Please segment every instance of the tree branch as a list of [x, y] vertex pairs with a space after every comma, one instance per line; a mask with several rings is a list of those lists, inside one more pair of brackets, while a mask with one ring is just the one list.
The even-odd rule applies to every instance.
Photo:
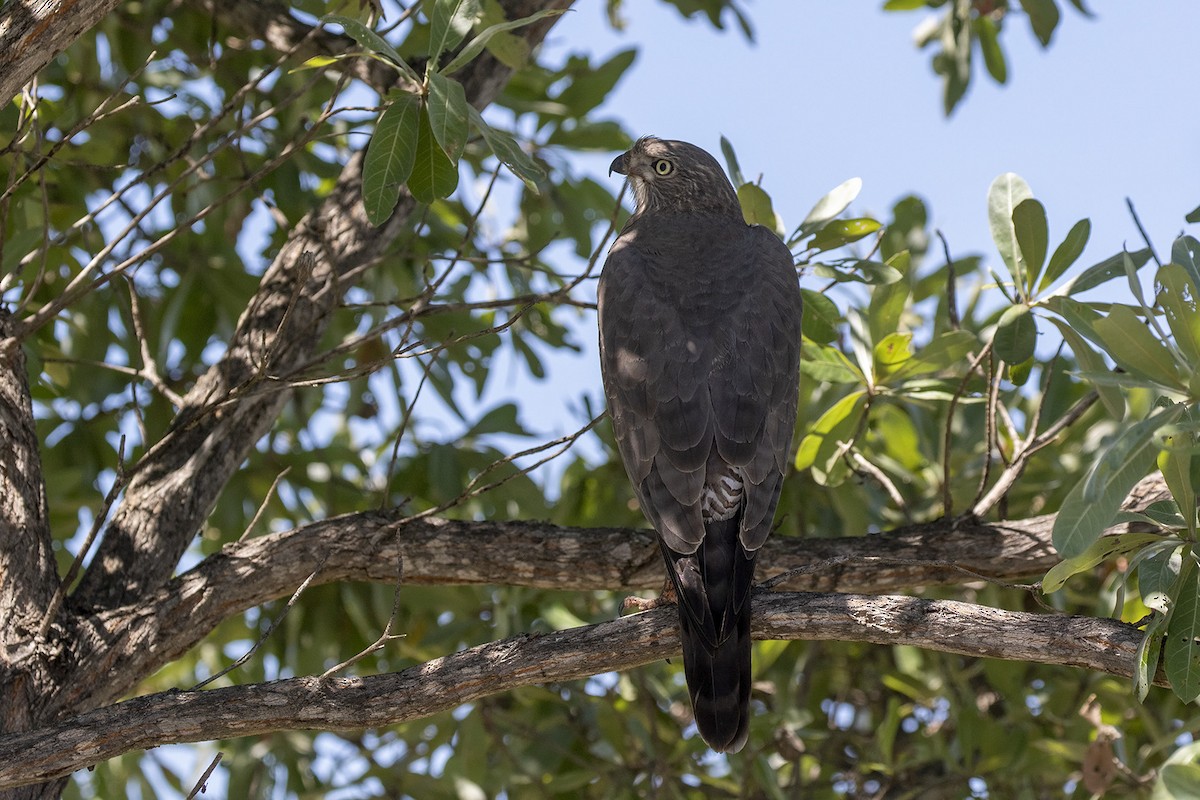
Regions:
[[[229, 738], [286, 730], [346, 730], [389, 725], [429, 716], [482, 697], [522, 686], [576, 680], [604, 672], [629, 669], [679, 653], [676, 610], [664, 607], [642, 614], [548, 634], [524, 635], [479, 646], [394, 673], [366, 677], [319, 679], [309, 677], [195, 692], [170, 692], [145, 696], [76, 716], [53, 727], [0, 738], [0, 788], [49, 780], [130, 751], [167, 744]], [[1079, 667], [1120, 676], [1131, 676], [1141, 632], [1135, 626], [1107, 619], [1007, 611], [960, 602], [896, 596], [790, 593], [758, 593], [755, 598], [753, 633], [757, 639], [857, 641], [880, 644], [905, 644], [949, 653]]]
[[[123, 499], [76, 594], [76, 603], [87, 608], [109, 608], [132, 602], [167, 579], [228, 480], [258, 440], [270, 429], [288, 396], [286, 381], [275, 381], [311, 357], [345, 288], [339, 278], [379, 258], [402, 230], [417, 202], [405, 191], [390, 221], [376, 228], [369, 223], [360, 199], [363, 157], [361, 151], [350, 159], [330, 195], [295, 226], [252, 297], [224, 356], [203, 375], [183, 399], [183, 405], [171, 429], [138, 464]], [[493, 101], [512, 71], [486, 52], [465, 68], [461, 76], [469, 101], [480, 108]], [[509, 18], [525, 17], [542, 8], [570, 6], [571, 0], [506, 0], [502, 3]], [[539, 43], [558, 17], [549, 17], [518, 31], [531, 46]]]
[[[663, 577], [661, 557], [652, 531], [611, 528], [566, 528], [535, 521], [487, 522], [423, 519], [396, 529], [394, 512], [344, 515], [289, 531], [231, 544], [138, 603], [109, 611], [90, 619], [80, 635], [107, 646], [90, 648], [79, 669], [85, 674], [102, 674], [105, 680], [76, 682], [57, 695], [54, 708], [92, 708], [131, 692], [143, 678], [185, 653], [228, 617], [293, 592], [325, 561], [313, 582], [358, 581], [395, 582], [397, 564], [403, 563], [405, 584], [489, 584], [585, 591], [596, 590], [634, 591], [661, 587]], [[789, 574], [771, 588], [862, 593], [900, 591], [920, 586], [961, 584], [981, 577], [1006, 582], [1042, 574], [1059, 561], [1050, 539], [1054, 515], [991, 524], [965, 521], [916, 525], [879, 535], [826, 539], [769, 538], [759, 559], [759, 580]], [[1167, 495], [1165, 483], [1157, 473], [1138, 483], [1123, 508], [1138, 511]], [[1110, 527], [1109, 533], [1126, 533], [1128, 525]]]
[[115, 8], [121, 0], [16, 0], [0, 5], [0, 106], [5, 106], [41, 69]]
[[41, 707], [42, 699], [37, 697], [37, 683], [28, 672], [41, 673], [44, 667], [32, 654], [32, 645], [44, 613], [59, 582], [51, 542], [44, 481], [24, 355], [21, 345], [10, 336], [12, 317], [0, 307], [0, 619], [5, 620], [0, 626], [0, 673], [0, 730], [26, 730], [35, 718], [34, 709]]

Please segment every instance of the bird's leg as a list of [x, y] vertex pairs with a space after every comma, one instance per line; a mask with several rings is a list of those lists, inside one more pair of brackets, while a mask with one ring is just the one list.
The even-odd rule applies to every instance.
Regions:
[[621, 613], [644, 612], [661, 606], [677, 604], [678, 601], [674, 585], [668, 576], [658, 597], [654, 598], [643, 598], [634, 596], [626, 597], [621, 606]]

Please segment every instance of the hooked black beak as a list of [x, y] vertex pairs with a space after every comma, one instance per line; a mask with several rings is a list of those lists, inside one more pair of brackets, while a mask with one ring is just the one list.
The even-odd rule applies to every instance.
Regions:
[[628, 175], [628, 166], [629, 152], [624, 152], [613, 160], [610, 165], [609, 172], [610, 177], [613, 172], [624, 175]]

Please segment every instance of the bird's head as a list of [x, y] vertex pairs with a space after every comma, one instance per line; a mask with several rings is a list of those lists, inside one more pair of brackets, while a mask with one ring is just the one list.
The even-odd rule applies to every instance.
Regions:
[[609, 170], [628, 176], [636, 196], [636, 213], [661, 212], [735, 214], [740, 218], [742, 214], [736, 192], [717, 161], [703, 149], [686, 142], [645, 136], [637, 140], [631, 149], [614, 159]]

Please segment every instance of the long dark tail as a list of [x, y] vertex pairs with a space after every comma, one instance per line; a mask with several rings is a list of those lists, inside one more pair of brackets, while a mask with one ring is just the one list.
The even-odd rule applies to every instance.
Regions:
[[695, 554], [681, 555], [662, 547], [679, 597], [679, 610], [685, 674], [697, 726], [702, 737], [713, 750], [720, 752], [737, 752], [744, 746], [748, 735], [751, 677], [750, 596], [756, 553], [744, 551], [738, 539], [739, 518], [710, 523], [703, 543]]

